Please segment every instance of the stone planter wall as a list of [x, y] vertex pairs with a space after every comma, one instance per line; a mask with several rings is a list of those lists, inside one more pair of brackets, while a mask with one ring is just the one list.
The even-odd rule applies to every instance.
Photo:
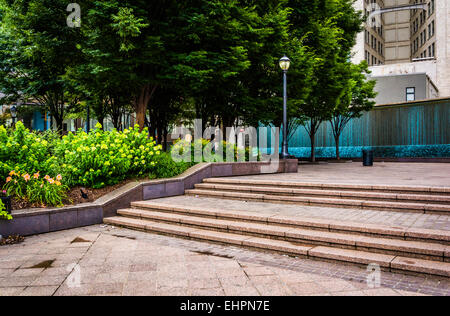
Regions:
[[296, 173], [298, 169], [298, 161], [294, 159], [281, 161], [277, 170], [269, 170], [269, 164], [264, 162], [224, 163], [209, 163], [196, 165], [181, 176], [170, 179], [130, 183], [109, 194], [102, 197], [93, 203], [88, 203], [60, 208], [48, 209], [31, 209], [12, 212], [14, 219], [10, 221], [0, 220], [0, 235], [7, 236], [15, 234], [25, 236], [33, 235], [74, 228], [99, 224], [103, 223], [103, 218], [115, 216], [118, 209], [129, 207], [131, 202], [183, 195], [185, 190], [194, 188], [195, 184], [201, 183], [205, 178], [220, 177], [254, 175], [269, 173]]

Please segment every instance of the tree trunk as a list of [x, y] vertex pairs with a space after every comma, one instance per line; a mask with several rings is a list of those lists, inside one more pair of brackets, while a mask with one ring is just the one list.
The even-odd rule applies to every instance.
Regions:
[[62, 135], [63, 127], [64, 116], [64, 112], [65, 108], [63, 103], [60, 104], [58, 100], [54, 101], [56, 102], [51, 102], [48, 106], [48, 112], [46, 111], [44, 115], [44, 131], [47, 130], [48, 119], [47, 117], [48, 113], [50, 117], [50, 131], [52, 128], [52, 123], [53, 117], [56, 123], [57, 131], [57, 132]]
[[335, 137], [336, 151], [336, 157], [339, 162], [341, 160], [340, 155], [340, 135], [336, 135]]
[[316, 134], [315, 130], [311, 130], [310, 141], [311, 139], [311, 162], [315, 163], [316, 162], [315, 149], [315, 134]]
[[97, 121], [101, 124], [102, 128], [100, 129], [104, 130], [104, 117], [100, 116], [97, 116]]
[[63, 129], [63, 120], [59, 120], [55, 119], [58, 132], [61, 133], [62, 133]]
[[160, 145], [162, 144], [162, 139], [163, 129], [161, 125], [159, 124], [158, 123], [157, 132], [157, 144]]
[[148, 105], [157, 87], [155, 86], [152, 87], [150, 84], [147, 84], [142, 87], [140, 93], [135, 100], [134, 104], [136, 115], [137, 124], [139, 125], [141, 131], [144, 129], [146, 120], [146, 113]]
[[118, 115], [111, 115], [111, 119], [114, 127], [117, 131], [120, 131], [120, 120]]
[[63, 119], [59, 118], [56, 118], [55, 116], [55, 120], [57, 128], [58, 133], [62, 134], [63, 130]]
[[166, 125], [163, 130], [164, 135], [163, 150], [163, 151], [167, 152], [168, 148], [168, 130]]

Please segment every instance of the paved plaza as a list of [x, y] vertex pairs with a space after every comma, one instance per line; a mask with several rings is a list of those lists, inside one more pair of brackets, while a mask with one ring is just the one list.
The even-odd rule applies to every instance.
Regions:
[[253, 176], [246, 176], [246, 178], [255, 179], [264, 179], [282, 181], [304, 182], [342, 184], [381, 185], [429, 186], [436, 187], [450, 187], [450, 163], [405, 163], [375, 162], [374, 167], [363, 167], [362, 162], [344, 163], [301, 164], [297, 174], [273, 174]]
[[202, 296], [207, 295], [251, 296], [308, 295], [370, 296], [379, 295], [450, 295], [449, 280], [411, 276], [381, 272], [380, 287], [370, 289], [367, 282], [368, 272], [360, 267], [309, 260], [221, 245], [187, 240], [104, 226], [93, 226], [31, 237], [22, 244], [0, 247], [0, 295], [53, 295], [57, 296], [72, 295], [167, 295], [171, 296], [182, 295]]
[[[134, 295], [205, 296], [215, 295], [240, 296], [283, 296], [288, 295], [363, 296], [386, 295], [392, 296], [425, 295], [450, 296], [450, 282], [448, 278], [406, 275], [397, 273], [381, 272], [379, 284], [366, 282], [371, 279], [367, 268], [335, 262], [318, 261], [232, 246], [176, 238], [102, 225], [87, 227], [28, 237], [23, 244], [0, 247], [0, 295], [42, 295], [46, 296], [85, 295], [103, 295], [126, 296]], [[267, 215], [278, 214], [302, 218], [320, 218], [339, 221], [441, 230], [450, 231], [449, 216], [441, 215], [371, 210], [238, 201], [190, 196], [179, 196], [157, 200], [158, 203], [250, 212]], [[378, 163], [372, 168], [362, 168], [358, 162], [337, 164], [301, 165], [297, 174], [283, 174], [246, 177], [260, 179], [275, 179], [283, 181], [388, 185], [437, 186], [450, 186], [450, 164], [410, 164]]]

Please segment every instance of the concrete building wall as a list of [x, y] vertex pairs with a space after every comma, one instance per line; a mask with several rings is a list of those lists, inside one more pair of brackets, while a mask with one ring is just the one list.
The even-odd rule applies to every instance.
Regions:
[[[411, 20], [411, 49], [412, 59], [418, 59], [435, 58], [436, 56], [435, 50], [436, 42], [436, 19], [437, 15], [436, 0], [428, 0], [423, 2], [427, 5], [427, 10], [413, 10]], [[412, 4], [416, 3], [416, 0], [410, 0]]]
[[[404, 10], [406, 11], [391, 12], [383, 14], [384, 18], [385, 38], [385, 47], [386, 45], [385, 60], [386, 64], [409, 62], [411, 57], [410, 52], [410, 22], [411, 14], [409, 10]], [[385, 8], [409, 4], [409, 0], [384, 0]]]
[[435, 84], [437, 81], [437, 61], [433, 59], [433, 60], [424, 61], [420, 62], [413, 62], [394, 64], [379, 66], [375, 67], [371, 67], [372, 76], [376, 77], [392, 75], [403, 75], [419, 73], [426, 73]]
[[[369, 65], [379, 65], [385, 63], [385, 46], [384, 33], [385, 31], [384, 26], [385, 24], [383, 15], [378, 15], [366, 23], [363, 33], [363, 39], [359, 38], [357, 50], [361, 49], [365, 52], [363, 56], [359, 54], [358, 57], [355, 56], [359, 61], [366, 60]], [[374, 11], [384, 7], [384, 0], [361, 0], [357, 2], [360, 10], [367, 16]]]
[[429, 93], [427, 74], [415, 74], [411, 75], [397, 75], [393, 76], [371, 77], [377, 81], [375, 90], [379, 93], [376, 99], [377, 104], [385, 104], [406, 102], [406, 88], [415, 88], [415, 101], [426, 100]]
[[436, 82], [439, 89], [441, 97], [450, 97], [450, 0], [436, 0], [436, 51], [437, 73], [437, 78]]
[[[367, 59], [374, 77], [427, 73], [431, 85], [423, 86], [433, 92], [428, 93], [428, 97], [450, 97], [450, 0], [388, 0], [380, 1], [376, 0], [376, 4], [383, 8], [417, 4], [425, 4], [426, 10], [420, 9], [411, 10], [407, 9], [399, 11], [384, 13], [378, 21], [382, 24], [383, 32], [380, 41], [384, 44], [383, 57], [380, 62], [373, 63], [372, 57], [375, 53], [367, 42], [367, 33], [372, 31], [367, 24], [363, 33], [358, 35], [352, 62], [357, 63]], [[374, 0], [357, 0], [355, 4], [356, 9], [363, 10], [367, 16], [372, 7]], [[392, 80], [393, 86], [397, 84]], [[388, 103], [397, 101], [391, 100]], [[398, 88], [402, 88], [400, 83]]]

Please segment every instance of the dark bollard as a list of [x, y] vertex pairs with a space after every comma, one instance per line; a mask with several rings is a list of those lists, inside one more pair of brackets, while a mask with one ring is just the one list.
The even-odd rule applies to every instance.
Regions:
[[374, 160], [374, 154], [373, 150], [363, 150], [363, 165], [367, 167], [369, 166], [373, 166]]

